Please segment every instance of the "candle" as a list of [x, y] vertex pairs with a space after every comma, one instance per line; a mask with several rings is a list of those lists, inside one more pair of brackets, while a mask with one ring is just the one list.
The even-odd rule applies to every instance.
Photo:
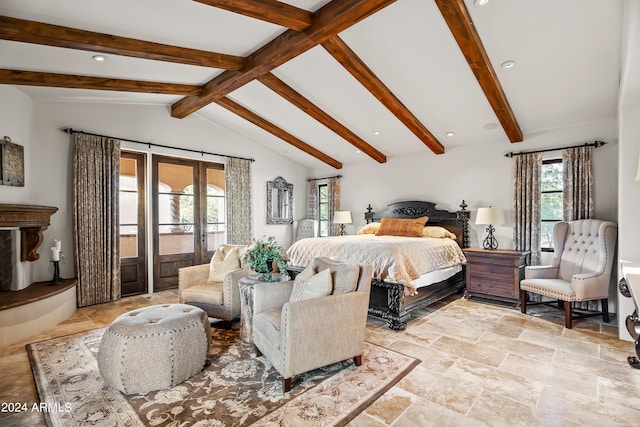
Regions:
[[60, 260], [59, 251], [56, 247], [51, 247], [51, 261], [58, 261]]
[[54, 245], [58, 252], [62, 251], [61, 250], [61, 240], [59, 239], [54, 239]]

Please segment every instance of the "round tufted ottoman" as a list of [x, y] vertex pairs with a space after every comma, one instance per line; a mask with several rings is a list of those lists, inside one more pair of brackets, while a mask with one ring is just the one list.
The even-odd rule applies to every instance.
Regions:
[[173, 387], [201, 371], [205, 362], [211, 338], [211, 332], [207, 314], [199, 308], [183, 304], [166, 304], [151, 306], [128, 312], [115, 319], [103, 336], [99, 349], [97, 360], [101, 375], [108, 385], [126, 394], [141, 393]]

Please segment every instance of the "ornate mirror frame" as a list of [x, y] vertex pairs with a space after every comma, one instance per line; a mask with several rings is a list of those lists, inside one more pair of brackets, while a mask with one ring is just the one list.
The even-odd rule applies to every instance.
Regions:
[[293, 184], [287, 183], [287, 181], [281, 177], [277, 177], [275, 180], [267, 182], [267, 224], [293, 224]]

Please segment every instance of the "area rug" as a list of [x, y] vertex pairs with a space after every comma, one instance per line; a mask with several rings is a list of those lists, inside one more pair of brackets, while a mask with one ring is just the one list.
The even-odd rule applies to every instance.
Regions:
[[340, 362], [293, 378], [292, 389], [288, 394], [281, 391], [282, 378], [264, 356], [257, 357], [254, 346], [240, 341], [237, 330], [212, 329], [213, 337], [204, 371], [174, 388], [141, 395], [125, 395], [105, 384], [99, 373], [96, 358], [101, 338], [106, 329], [102, 328], [87, 332], [30, 344], [27, 348], [41, 404], [46, 405], [45, 418], [49, 426], [209, 426], [214, 427], [251, 426], [342, 426], [355, 417], [418, 364], [419, 360], [367, 342], [361, 367], [357, 367], [350, 361]]

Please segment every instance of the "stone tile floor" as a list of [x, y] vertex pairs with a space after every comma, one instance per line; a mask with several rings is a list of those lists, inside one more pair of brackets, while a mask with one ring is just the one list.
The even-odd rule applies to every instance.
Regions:
[[[455, 295], [413, 314], [405, 332], [387, 330], [382, 321], [369, 317], [366, 340], [421, 359], [422, 363], [351, 422], [351, 426], [383, 427], [390, 426], [640, 426], [640, 371], [627, 366], [626, 357], [633, 354], [633, 343], [619, 340], [615, 321], [603, 325], [598, 317], [575, 322], [572, 330], [565, 329], [561, 312], [545, 307], [530, 307], [531, 314], [522, 315], [517, 308], [481, 299], [466, 300]], [[31, 404], [38, 401], [25, 344], [105, 326], [122, 313], [146, 305], [177, 302], [177, 291], [171, 290], [154, 294], [131, 297], [115, 302], [79, 309], [70, 319], [27, 341], [0, 348], [0, 403], [14, 402]], [[0, 426], [45, 426], [43, 416], [36, 411], [17, 414], [0, 413]]]

